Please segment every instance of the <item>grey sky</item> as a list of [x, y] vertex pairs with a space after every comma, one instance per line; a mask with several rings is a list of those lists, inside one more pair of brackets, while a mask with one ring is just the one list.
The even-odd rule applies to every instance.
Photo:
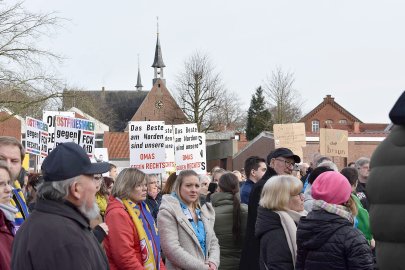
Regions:
[[184, 60], [197, 50], [208, 54], [222, 76], [228, 89], [237, 92], [247, 110], [253, 92], [277, 66], [295, 74], [295, 86], [305, 101], [304, 114], [320, 103], [326, 94], [331, 94], [338, 103], [364, 122], [389, 122], [388, 113], [404, 89], [405, 39], [403, 34], [405, 2], [401, 1], [329, 0], [278, 0], [248, 1], [232, 0], [179, 1], [121, 0], [113, 1], [97, 0], [28, 0], [25, 5], [29, 10], [58, 11], [60, 16], [71, 20], [54, 38], [44, 44], [67, 58], [59, 72], [68, 84], [86, 89], [100, 89], [104, 86], [108, 89], [126, 90], [135, 89], [137, 69], [137, 54], [140, 54], [140, 65], [144, 89], [151, 89], [153, 73], [152, 65], [156, 38], [156, 16], [159, 16], [161, 42], [168, 88], [173, 92], [175, 77], [182, 67]]

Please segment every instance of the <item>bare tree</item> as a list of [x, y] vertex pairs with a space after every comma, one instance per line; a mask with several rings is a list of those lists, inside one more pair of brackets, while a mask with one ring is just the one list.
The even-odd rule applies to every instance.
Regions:
[[205, 131], [209, 129], [211, 124], [209, 120], [209, 116], [212, 111], [217, 109], [219, 105], [219, 98], [223, 93], [225, 91], [219, 73], [216, 72], [208, 56], [200, 53], [196, 52], [184, 62], [184, 70], [180, 72], [177, 78], [176, 87], [178, 95], [179, 104], [190, 121], [196, 123], [199, 131]]
[[[39, 42], [43, 36], [47, 36], [58, 26], [61, 19], [53, 13], [34, 13], [26, 10], [23, 6], [23, 2], [18, 2], [12, 5], [6, 4], [5, 1], [0, 1], [0, 106], [8, 107], [16, 114], [24, 114], [31, 107], [37, 107], [38, 110], [50, 99], [62, 97], [61, 82], [56, 75], [49, 72], [51, 66], [61, 61], [61, 57], [46, 49], [40, 47]], [[15, 97], [20, 95], [20, 99]]]
[[303, 102], [297, 90], [294, 89], [293, 85], [295, 80], [294, 78], [294, 74], [289, 72], [285, 73], [281, 68], [277, 68], [276, 71], [272, 72], [272, 75], [268, 77], [264, 87], [265, 91], [267, 95], [270, 106], [270, 110], [272, 114], [274, 124], [293, 123], [297, 121], [301, 118], [302, 113], [301, 109], [303, 104]]
[[226, 92], [219, 97], [219, 106], [214, 110], [210, 113], [209, 120], [209, 126], [216, 131], [227, 130], [234, 130], [242, 132], [246, 127], [247, 115], [245, 110], [241, 109], [242, 105], [239, 97], [237, 93], [228, 91], [224, 91]]

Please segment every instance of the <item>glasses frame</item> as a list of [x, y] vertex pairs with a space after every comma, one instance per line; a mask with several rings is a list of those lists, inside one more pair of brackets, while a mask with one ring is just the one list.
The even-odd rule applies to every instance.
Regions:
[[285, 164], [285, 166], [289, 167], [293, 167], [293, 169], [296, 163], [294, 162], [291, 163], [290, 161], [282, 159], [275, 158], [275, 160], [277, 160], [281, 162], [284, 162]]

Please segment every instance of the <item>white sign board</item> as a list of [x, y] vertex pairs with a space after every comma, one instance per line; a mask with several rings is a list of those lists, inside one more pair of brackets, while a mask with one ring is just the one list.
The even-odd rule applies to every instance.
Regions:
[[95, 141], [95, 134], [94, 130], [95, 126], [93, 121], [91, 121], [84, 119], [74, 118], [62, 116], [55, 116], [55, 147], [60, 143], [69, 142], [74, 142], [80, 145], [87, 153], [90, 159], [94, 157]]
[[206, 134], [204, 133], [198, 133], [199, 151], [199, 160], [201, 163], [199, 168], [200, 169], [195, 171], [199, 174], [205, 174], [207, 173], [206, 168]]
[[55, 143], [55, 132], [54, 134], [55, 128], [55, 117], [56, 115], [60, 115], [74, 118], [75, 117], [75, 113], [74, 112], [62, 111], [43, 111], [43, 122], [45, 122], [48, 126], [48, 134], [49, 132], [48, 141], [48, 147], [47, 145], [48, 150], [48, 154], [51, 152], [54, 147]]
[[26, 117], [26, 134], [25, 141], [26, 145], [25, 149], [27, 153], [44, 157], [48, 155], [47, 147], [48, 141], [48, 125], [41, 121], [30, 117]]
[[173, 126], [171, 125], [165, 125], [164, 130], [165, 128], [165, 161], [166, 165], [165, 168], [165, 172], [170, 174], [176, 170], [175, 163], [174, 145], [174, 141]]
[[199, 148], [199, 135], [198, 130], [196, 124], [183, 124], [181, 125], [174, 125], [175, 152], [176, 170], [177, 175], [178, 173], [184, 170], [193, 170], [197, 172], [201, 171], [202, 164], [200, 157]]
[[130, 166], [138, 169], [147, 174], [158, 173], [164, 173], [166, 164], [165, 163], [165, 138], [164, 121], [133, 121], [129, 123], [129, 135], [130, 157]]

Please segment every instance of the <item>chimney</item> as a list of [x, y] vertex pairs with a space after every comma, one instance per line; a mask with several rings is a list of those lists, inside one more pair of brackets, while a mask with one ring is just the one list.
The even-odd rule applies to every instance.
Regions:
[[356, 133], [360, 133], [360, 123], [358, 122], [354, 122], [353, 125], [353, 132]]
[[102, 85], [102, 90], [100, 90], [104, 92], [105, 91], [105, 87], [103, 86]]
[[334, 101], [334, 97], [333, 97], [329, 94], [325, 96], [327, 97], [324, 98], [324, 102], [333, 102]]

